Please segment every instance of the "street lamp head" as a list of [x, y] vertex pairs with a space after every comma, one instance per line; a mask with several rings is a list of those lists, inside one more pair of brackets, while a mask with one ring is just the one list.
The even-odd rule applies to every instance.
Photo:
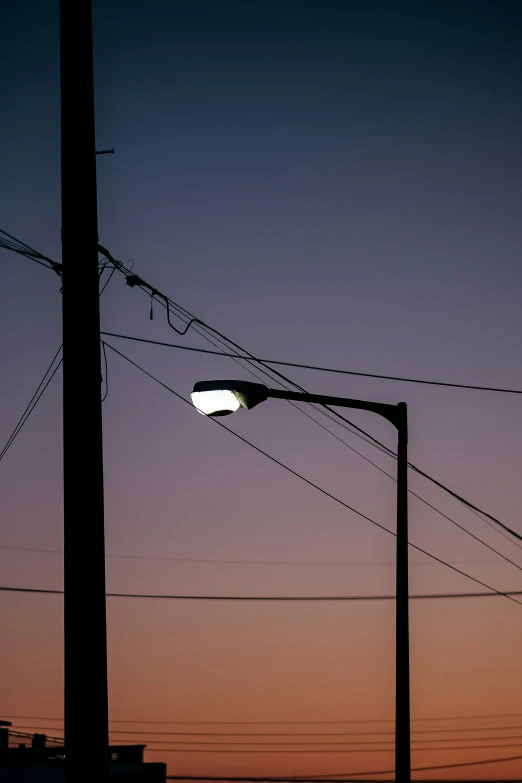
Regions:
[[249, 409], [267, 399], [267, 389], [264, 385], [242, 381], [226, 380], [217, 380], [213, 381], [204, 381], [196, 383], [191, 394], [192, 401], [197, 410], [206, 415], [214, 417], [229, 415], [240, 408]]

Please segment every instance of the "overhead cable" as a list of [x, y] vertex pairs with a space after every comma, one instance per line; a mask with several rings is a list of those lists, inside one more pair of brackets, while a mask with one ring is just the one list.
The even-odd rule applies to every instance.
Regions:
[[[99, 250], [110, 260], [113, 265], [113, 272], [116, 269], [125, 275], [128, 284], [132, 287], [136, 286], [147, 292], [151, 295], [151, 299], [155, 296], [161, 297], [158, 301], [167, 309], [168, 324], [179, 334], [184, 334], [192, 324], [195, 330], [207, 339], [208, 335], [202, 333], [197, 327], [198, 325], [218, 336], [227, 342], [239, 351], [248, 354], [247, 356], [235, 355], [230, 356], [237, 361], [256, 362], [260, 364], [273, 372], [279, 377], [302, 391], [306, 391], [301, 386], [272, 368], [267, 366], [264, 361], [258, 359], [212, 327], [205, 323], [182, 308], [138, 276], [133, 274], [131, 269], [127, 269], [121, 262], [116, 260], [108, 250], [99, 244]], [[522, 535], [521, 535], [492, 515], [484, 511], [464, 498], [409, 462], [407, 466], [448, 493], [471, 510], [482, 515], [504, 530], [504, 531], [518, 540], [522, 542]], [[340, 421], [347, 423], [354, 430], [368, 438], [374, 445], [389, 455], [396, 458], [396, 453], [378, 440], [350, 421], [344, 416], [334, 409], [328, 406], [322, 406]], [[176, 328], [170, 321], [170, 307], [177, 309], [177, 313], [181, 318], [185, 318], [186, 329], [183, 331]], [[25, 247], [31, 254], [36, 255], [50, 263], [56, 271], [59, 267], [61, 271], [61, 265], [41, 255], [25, 244]], [[21, 246], [24, 244], [7, 233], [3, 232], [9, 239]], [[509, 392], [521, 393], [517, 390], [495, 389], [487, 387], [487, 390], [493, 390]], [[437, 385], [451, 385], [443, 383], [427, 381], [425, 383], [437, 383]], [[388, 379], [394, 379], [390, 375]], [[395, 380], [407, 380], [409, 379], [397, 379]], [[411, 382], [417, 382], [414, 378]], [[316, 420], [310, 417], [314, 421], [319, 424]], [[458, 384], [450, 384], [452, 385], [459, 386]], [[22, 250], [16, 250], [23, 253]], [[218, 352], [223, 355], [222, 351]], [[16, 249], [11, 247], [8, 249]], [[110, 277], [106, 284], [110, 281]], [[296, 408], [302, 412], [300, 408]]]
[[[261, 359], [252, 357], [252, 361], [261, 364], [284, 366], [317, 371], [395, 381], [416, 384], [421, 384], [481, 391], [498, 392], [512, 394], [522, 394], [522, 390], [505, 388], [483, 386], [412, 378], [392, 376], [372, 373], [366, 373], [297, 363], [271, 359]], [[242, 355], [235, 353], [229, 353], [165, 342], [116, 333], [102, 332], [103, 335], [182, 350], [219, 356], [225, 358], [245, 359]], [[192, 323], [203, 323], [194, 317], [180, 334], [184, 335]], [[169, 306], [166, 312], [170, 313]]]
[[59, 368], [63, 360], [62, 357], [51, 372], [57, 358], [62, 349], [62, 345], [60, 345], [37, 388], [31, 399], [25, 409], [0, 453], [0, 461], [5, 455], [25, 424]]
[[[196, 601], [223, 601], [242, 602], [246, 601], [261, 602], [345, 602], [368, 601], [395, 601], [395, 595], [302, 596], [245, 596], [223, 595], [188, 595], [180, 594], [174, 595], [158, 594], [116, 593], [106, 593], [107, 597], [145, 599], [185, 600]], [[522, 591], [498, 591], [486, 585], [493, 592], [485, 593], [480, 592], [462, 593], [424, 594], [410, 595], [409, 600], [426, 600], [484, 598], [522, 596]], [[36, 588], [27, 588], [8, 586], [0, 586], [0, 592], [11, 592], [35, 594], [63, 595], [64, 590]], [[470, 576], [461, 572], [465, 576], [474, 581], [479, 581]], [[514, 602], [520, 604], [519, 600]]]
[[[270, 777], [254, 776], [247, 777], [235, 776], [191, 776], [185, 775], [167, 776], [167, 780], [212, 781], [229, 781], [233, 783], [293, 783], [297, 781], [301, 783], [326, 783], [333, 779], [340, 783], [345, 780], [351, 783], [380, 783], [380, 781], [369, 781], [366, 776], [374, 775], [394, 774], [395, 769], [363, 771], [343, 773], [327, 773], [323, 775], [307, 776]], [[460, 768], [498, 763], [503, 763], [522, 760], [522, 755], [475, 760], [450, 764], [412, 767], [411, 772], [430, 771], [444, 769]], [[503, 783], [513, 783], [513, 781], [506, 781]], [[438, 783], [438, 781], [431, 781], [431, 783]], [[467, 781], [467, 783], [473, 783], [473, 781]]]
[[[228, 720], [177, 720], [109, 719], [109, 723], [122, 723], [190, 725], [310, 725], [372, 724], [379, 723], [395, 723], [395, 718], [383, 719], [371, 718], [373, 719], [309, 720], [238, 720], [234, 721]], [[517, 718], [522, 717], [522, 713], [490, 713], [485, 714], [415, 717], [411, 718], [411, 722], [427, 722], [450, 721], [496, 719]], [[2, 717], [14, 720], [26, 720], [63, 722], [63, 717], [23, 716], [2, 713]], [[465, 731], [496, 730], [522, 728], [518, 726], [479, 727], [479, 726], [466, 728], [444, 729], [434, 729], [435, 734], [450, 731]], [[423, 729], [418, 731], [426, 733]]]
[[[267, 749], [259, 750], [254, 748], [248, 749], [224, 749], [218, 748], [214, 749], [206, 748], [164, 748], [159, 748], [149, 749], [149, 752], [164, 753], [219, 754], [261, 755], [270, 754], [291, 754], [300, 755], [319, 754], [323, 755], [332, 754], [368, 754], [381, 753], [394, 754], [394, 748], [378, 748], [321, 750], [313, 749], [302, 750], [290, 749]], [[449, 750], [479, 750], [478, 746], [457, 746], [452, 748], [448, 747], [434, 748], [411, 748], [411, 752], [446, 752]], [[510, 743], [499, 745], [484, 745], [481, 747], [489, 749], [496, 748], [500, 749], [509, 748], [520, 748], [520, 743]]]
[[33, 261], [55, 272], [61, 277], [62, 264], [56, 262], [35, 250], [28, 245], [17, 239], [4, 230], [0, 229], [0, 247], [4, 249], [12, 251], [24, 256]]
[[[273, 737], [279, 738], [296, 736], [300, 738], [321, 737], [389, 736], [389, 739], [357, 740], [353, 741], [343, 740], [340, 744], [356, 745], [377, 744], [394, 744], [395, 731], [324, 732], [256, 732], [225, 732], [149, 731], [130, 729], [111, 729], [109, 733], [118, 735], [161, 736], [190, 737], [191, 740], [180, 740], [181, 744], [192, 744], [192, 738], [210, 737], [227, 738], [227, 740], [216, 742], [212, 739], [204, 740], [202, 744], [229, 744], [228, 738]], [[424, 743], [494, 741], [502, 741], [510, 739], [520, 739], [520, 734], [510, 736], [466, 737], [423, 737], [411, 741], [417, 744]], [[443, 729], [420, 729], [412, 730], [411, 735], [426, 734], [434, 734], [494, 730], [500, 731], [513, 730], [520, 730], [522, 726], [506, 726], [504, 727], [486, 727]], [[339, 744], [336, 739], [334, 743], [322, 741], [310, 743], [307, 738], [306, 743], [286, 740], [283, 744], [287, 745], [302, 744], [320, 745]], [[12, 728], [47, 730], [49, 726], [35, 725], [17, 725]], [[238, 743], [234, 741], [230, 744], [257, 744], [259, 743], [250, 741]], [[261, 744], [281, 744], [273, 741], [263, 741]], [[160, 740], [169, 744], [170, 739]], [[59, 727], [52, 727], [53, 732]]]
[[[233, 358], [249, 362], [254, 362], [261, 363], [264, 361], [258, 359], [227, 338], [212, 327], [211, 327], [182, 308], [138, 276], [133, 274], [132, 270], [125, 267], [121, 262], [116, 260], [108, 250], [99, 244], [99, 251], [109, 258], [113, 266], [113, 272], [115, 268], [122, 273], [126, 278], [129, 285], [138, 287], [142, 290], [153, 295], [157, 295], [161, 297], [160, 302], [167, 309], [168, 321], [170, 326], [176, 331], [184, 334], [188, 329], [190, 325], [195, 324], [194, 329], [199, 324], [204, 328], [221, 337], [238, 350], [248, 354], [248, 356], [229, 355]], [[409, 467], [457, 499], [471, 510], [479, 513], [500, 527], [509, 534], [520, 541], [522, 541], [522, 536], [508, 526], [503, 523], [497, 518], [481, 509], [430, 476], [411, 463], [407, 463]], [[397, 454], [361, 428], [351, 422], [344, 416], [337, 411], [327, 406], [323, 406], [335, 416], [337, 420], [344, 421], [361, 434], [368, 438], [372, 443], [390, 456], [396, 458]], [[55, 271], [61, 270], [61, 265], [44, 256], [5, 232], [1, 232], [13, 242], [25, 247], [27, 251], [31, 254], [47, 261]], [[178, 313], [185, 317], [186, 329], [182, 332], [172, 325], [170, 318], [170, 307], [172, 306], [177, 309]], [[281, 378], [292, 384], [294, 387], [306, 391], [293, 381], [272, 368], [266, 367], [274, 372]], [[517, 393], [521, 393], [519, 390], [497, 389], [486, 387], [472, 387], [475, 388], [482, 388], [485, 390], [492, 390]], [[15, 249], [23, 254], [22, 249], [17, 249], [12, 246], [7, 249]], [[206, 352], [201, 349], [190, 349]], [[208, 335], [202, 335], [208, 340]], [[184, 348], [184, 346], [176, 346], [174, 347]], [[414, 378], [411, 382], [417, 382]], [[197, 333], [202, 334], [199, 329]], [[389, 379], [395, 379], [390, 376]], [[440, 383], [440, 385], [449, 385]], [[222, 351], [218, 352], [223, 355]]]
[[[397, 534], [346, 503], [295, 471], [263, 450], [256, 446], [233, 430], [229, 428], [216, 418], [209, 418], [213, 423], [219, 426], [272, 461], [304, 482], [349, 510], [383, 530], [396, 537]], [[411, 547], [480, 585], [508, 598], [516, 603], [521, 603], [505, 592], [499, 591], [480, 580], [455, 567], [418, 546], [408, 542]], [[191, 402], [158, 379], [135, 362], [107, 343], [108, 347], [153, 380], [185, 403], [192, 406]]]
[[[120, 559], [146, 561], [157, 561], [207, 565], [262, 566], [307, 567], [396, 567], [396, 562], [392, 560], [388, 561], [313, 561], [229, 559], [181, 557], [171, 557], [164, 555], [144, 555], [107, 553], [106, 557], [112, 559]], [[63, 555], [63, 549], [38, 548], [14, 545], [0, 544], [0, 550], [18, 551], [35, 553]], [[459, 565], [499, 565], [497, 560], [466, 559], [462, 560], [448, 561], [448, 563]], [[430, 561], [410, 562], [409, 567], [432, 566], [437, 564]]]
[[[178, 305], [171, 299], [158, 291], [141, 278], [133, 274], [120, 262], [113, 258], [109, 251], [99, 244], [99, 250], [110, 258], [119, 271], [126, 276], [128, 284], [132, 278], [132, 287], [136, 286], [148, 292], [152, 291], [161, 298], [159, 300], [164, 307], [175, 307], [180, 316], [185, 318], [187, 329], [190, 324], [194, 324], [193, 328], [201, 334], [198, 325], [211, 332], [231, 345], [234, 349], [248, 355], [233, 358], [249, 362], [255, 362], [263, 366], [263, 362], [221, 333]], [[515, 538], [522, 542], [522, 535], [521, 535], [492, 515], [484, 511], [418, 468], [413, 463], [408, 462], [409, 467], [451, 495], [469, 508], [481, 513]], [[332, 407], [325, 405], [323, 407], [339, 420], [343, 421], [368, 438], [377, 446], [396, 459], [396, 452], [386, 446], [361, 428], [356, 425]], [[304, 388], [272, 367], [266, 367], [280, 378], [294, 387], [304, 392]], [[204, 335], [208, 339], [208, 335]]]
[[[522, 572], [522, 566], [492, 546], [463, 526], [412, 490], [408, 487], [408, 492], [466, 534], [487, 548], [505, 561]], [[298, 410], [328, 432], [334, 437], [378, 470], [396, 483], [397, 479], [353, 447], [330, 430], [293, 403], [292, 403]], [[105, 332], [101, 332], [105, 336], [121, 337], [124, 339], [128, 339], [155, 344], [167, 345], [163, 343], [156, 343], [156, 341], [146, 340]], [[218, 355], [227, 356], [236, 359], [242, 358], [241, 356], [229, 354], [220, 354], [220, 352], [210, 352]], [[189, 348], [186, 350], [193, 350]]]

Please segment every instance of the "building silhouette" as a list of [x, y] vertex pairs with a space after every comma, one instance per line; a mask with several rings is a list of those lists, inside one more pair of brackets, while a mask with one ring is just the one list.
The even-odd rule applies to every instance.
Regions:
[[[39, 733], [27, 733], [13, 730], [10, 721], [0, 721], [0, 780], [4, 783], [63, 783], [65, 779], [65, 750], [63, 739]], [[140, 744], [128, 744], [126, 745], [110, 745], [109, 750], [109, 777], [120, 783], [166, 783], [166, 765], [161, 763], [144, 763], [143, 756], [146, 745]], [[89, 736], [85, 740], [85, 755], [87, 760], [89, 753]]]

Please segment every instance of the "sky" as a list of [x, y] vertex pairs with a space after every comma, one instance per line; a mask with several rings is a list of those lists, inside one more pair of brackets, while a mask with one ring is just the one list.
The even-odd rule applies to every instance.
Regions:
[[[100, 242], [141, 277], [256, 356], [363, 372], [520, 389], [522, 189], [521, 4], [504, 0], [396, 1], [93, 0], [97, 148], [116, 152], [97, 159]], [[240, 741], [237, 733], [295, 732], [298, 746], [263, 746], [159, 746], [174, 735], [112, 734], [111, 739], [149, 741], [146, 759], [167, 761], [170, 774], [307, 775], [393, 769], [393, 745], [317, 746], [309, 742], [361, 740], [361, 731], [394, 732], [394, 601], [346, 603], [246, 603], [108, 598], [110, 719], [112, 731], [193, 731], [188, 725], [137, 721], [226, 721], [230, 725], [198, 724], [195, 731], [232, 733], [214, 741]], [[192, 595], [394, 595], [395, 539], [295, 477], [207, 419], [109, 350], [107, 398], [103, 404], [108, 591]], [[411, 601], [411, 695], [416, 767], [522, 755], [521, 695], [522, 616], [514, 601], [498, 598]], [[409, 459], [428, 473], [520, 532], [521, 396], [425, 386], [288, 368], [289, 377], [313, 392], [409, 405]], [[60, 123], [58, 2], [7, 2], [0, 32], [2, 191], [0, 228], [60, 261]], [[63, 545], [61, 391], [59, 372], [1, 463], [0, 562], [5, 586], [61, 589]], [[310, 411], [337, 439], [284, 402], [274, 400], [225, 421], [232, 430], [379, 524], [395, 529], [395, 485], [353, 450], [392, 473], [393, 461], [343, 428]], [[2, 592], [1, 717], [60, 734], [63, 712], [62, 597]], [[53, 273], [1, 249], [0, 346], [2, 361], [0, 437], [5, 443], [61, 342], [60, 281]], [[498, 590], [522, 590], [520, 548], [429, 482], [410, 473], [410, 489], [515, 563], [511, 565], [410, 495], [410, 541]], [[198, 379], [252, 376], [229, 359], [107, 338], [113, 346], [186, 398]], [[159, 304], [150, 320], [150, 299], [115, 274], [101, 300], [102, 330], [207, 349], [210, 345], [191, 329], [183, 338], [171, 330]], [[479, 585], [411, 548], [410, 593], [481, 591]], [[438, 777], [520, 777], [521, 761], [442, 770]], [[393, 448], [393, 428], [370, 414], [354, 412], [348, 418]], [[435, 727], [455, 732], [419, 734]]]

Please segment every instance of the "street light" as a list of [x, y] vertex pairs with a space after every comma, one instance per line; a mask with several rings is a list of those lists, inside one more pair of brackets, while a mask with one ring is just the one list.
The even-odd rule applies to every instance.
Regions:
[[371, 411], [385, 418], [396, 427], [398, 435], [397, 468], [396, 603], [396, 686], [395, 741], [395, 783], [411, 783], [410, 738], [410, 685], [409, 662], [409, 599], [408, 576], [408, 523], [407, 450], [408, 432], [406, 403], [402, 402], [395, 405], [299, 392], [271, 389], [261, 384], [234, 380], [215, 380], [196, 383], [191, 394], [192, 402], [199, 412], [212, 417], [229, 415], [241, 408], [250, 409], [268, 398], [272, 398]]

